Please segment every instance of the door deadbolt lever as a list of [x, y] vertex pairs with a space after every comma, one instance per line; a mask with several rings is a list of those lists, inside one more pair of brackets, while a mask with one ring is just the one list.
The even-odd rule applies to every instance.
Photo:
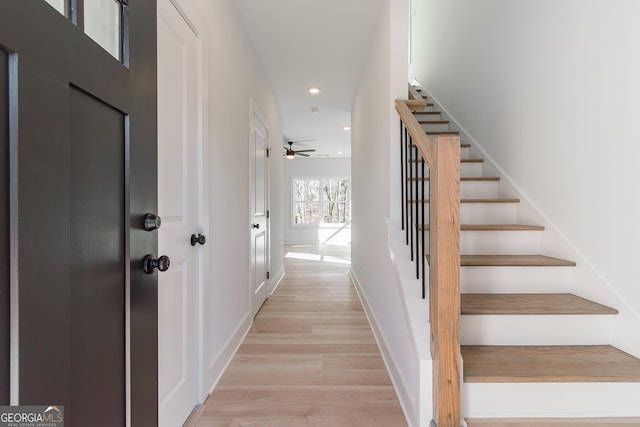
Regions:
[[192, 234], [190, 238], [191, 247], [192, 246], [196, 246], [196, 244], [204, 245], [206, 241], [206, 237], [204, 235], [200, 234]]
[[157, 215], [151, 213], [147, 213], [144, 218], [144, 229], [147, 231], [152, 231], [160, 228], [161, 224], [161, 218]]
[[154, 257], [152, 254], [147, 254], [143, 259], [143, 269], [146, 274], [152, 274], [157, 267], [158, 271], [164, 272], [168, 270], [170, 266], [170, 260], [168, 256], [164, 255], [156, 259]]

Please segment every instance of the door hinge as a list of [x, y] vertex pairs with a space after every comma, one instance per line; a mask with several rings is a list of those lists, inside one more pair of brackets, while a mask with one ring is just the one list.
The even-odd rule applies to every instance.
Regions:
[[266, 278], [269, 279], [270, 279], [270, 272], [267, 272], [266, 274]]
[[266, 148], [266, 157], [270, 157], [270, 153], [271, 149], [270, 148]]
[[269, 219], [270, 217], [270, 212], [268, 209], [266, 212], [266, 218]]

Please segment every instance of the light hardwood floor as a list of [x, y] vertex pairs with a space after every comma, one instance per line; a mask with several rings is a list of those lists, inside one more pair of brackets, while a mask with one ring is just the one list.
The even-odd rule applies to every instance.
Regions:
[[350, 259], [349, 247], [329, 246], [286, 246], [285, 251], [285, 264], [286, 276], [275, 293], [265, 304], [257, 315], [253, 326], [216, 388], [190, 422], [189, 426], [205, 427], [224, 426], [407, 426], [406, 421], [358, 297], [348, 275]]

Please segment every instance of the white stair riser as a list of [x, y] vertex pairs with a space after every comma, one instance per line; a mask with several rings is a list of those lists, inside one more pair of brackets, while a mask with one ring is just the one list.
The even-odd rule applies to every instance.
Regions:
[[422, 129], [426, 131], [428, 135], [431, 132], [437, 132], [448, 131], [449, 129], [449, 125], [447, 124], [422, 123], [421, 125]]
[[[460, 169], [460, 175], [468, 177], [478, 177], [482, 176], [483, 168], [483, 163], [479, 162], [462, 162]], [[461, 153], [461, 159], [463, 158]]]
[[430, 114], [425, 114], [415, 113], [414, 115], [417, 121], [437, 121], [441, 120], [441, 115], [440, 113]]
[[460, 150], [460, 155], [461, 159], [468, 159], [470, 156], [470, 147], [461, 147]]
[[462, 231], [460, 239], [461, 243], [461, 254], [492, 254], [496, 255], [503, 254], [524, 255], [540, 252], [541, 231]]
[[606, 383], [465, 383], [463, 387], [463, 416], [469, 418], [581, 417], [640, 417], [640, 405], [637, 400], [640, 395], [640, 383]]
[[[516, 215], [517, 203], [461, 203], [460, 208], [460, 218], [461, 224], [512, 224], [516, 222]], [[427, 223], [429, 218], [429, 208], [427, 203], [426, 205], [425, 216]], [[415, 204], [410, 204], [413, 214], [415, 211]], [[422, 213], [419, 210], [418, 219]]]
[[[461, 199], [493, 199], [497, 198], [497, 181], [460, 181], [460, 195]], [[428, 198], [429, 186], [425, 184], [425, 193]], [[421, 192], [420, 185], [418, 191]], [[414, 184], [416, 183], [412, 182], [410, 183]]]
[[611, 315], [462, 315], [461, 320], [461, 341], [463, 345], [599, 345], [608, 344]]
[[486, 267], [466, 266], [461, 268], [460, 274], [461, 288], [462, 293], [563, 293], [570, 292], [569, 285], [573, 267]]
[[[478, 177], [482, 176], [482, 170], [483, 162], [461, 162], [460, 169], [460, 175], [467, 177]], [[422, 176], [422, 163], [420, 162], [415, 163], [411, 161], [411, 165], [413, 168], [413, 174], [417, 174], [418, 176]], [[428, 169], [425, 165], [425, 176], [429, 176]], [[461, 159], [469, 158], [467, 157], [463, 157], [463, 153], [461, 149]], [[465, 154], [468, 156], [468, 148]], [[411, 171], [411, 169], [408, 170]]]
[[428, 106], [426, 107], [417, 109], [416, 112], [417, 113], [424, 111], [425, 112], [431, 112], [435, 111], [434, 106]]
[[[492, 255], [523, 255], [540, 253], [541, 231], [470, 231], [462, 230], [460, 237], [460, 250], [463, 255], [481, 254]], [[425, 232], [427, 240], [429, 233]]]

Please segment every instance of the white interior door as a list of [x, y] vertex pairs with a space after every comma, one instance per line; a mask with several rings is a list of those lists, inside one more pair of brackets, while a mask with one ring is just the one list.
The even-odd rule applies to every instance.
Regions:
[[197, 302], [201, 244], [191, 245], [190, 236], [200, 232], [200, 209], [201, 205], [199, 152], [200, 142], [198, 111], [199, 62], [198, 37], [170, 0], [159, 0], [158, 5], [158, 212], [163, 222], [159, 230], [159, 253], [168, 255], [171, 261], [171, 268], [159, 276], [158, 308], [159, 400], [159, 425], [169, 427], [181, 426], [198, 403], [199, 370], [198, 357], [198, 306]]
[[269, 136], [265, 121], [252, 103], [251, 122], [251, 150], [251, 171], [252, 175], [251, 202], [251, 213], [252, 221], [251, 228], [251, 265], [252, 313], [254, 317], [269, 295], [268, 283], [269, 245], [269, 228], [268, 211], [269, 207], [268, 178], [268, 158]]

